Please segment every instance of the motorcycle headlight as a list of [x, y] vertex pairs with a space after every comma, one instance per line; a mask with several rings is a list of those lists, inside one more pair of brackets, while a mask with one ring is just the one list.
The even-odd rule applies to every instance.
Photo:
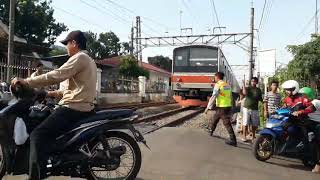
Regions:
[[271, 128], [281, 126], [281, 122], [277, 123], [275, 123], [267, 122], [266, 124], [266, 128]]

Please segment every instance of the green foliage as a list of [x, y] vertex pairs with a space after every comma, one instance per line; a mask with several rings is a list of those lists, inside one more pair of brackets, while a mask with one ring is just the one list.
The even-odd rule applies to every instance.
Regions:
[[112, 32], [108, 32], [99, 34], [99, 36], [95, 33], [94, 33], [90, 31], [84, 33], [87, 39], [87, 49], [91, 57], [98, 60], [101, 59], [116, 56], [120, 54], [121, 45], [119, 41], [120, 41], [118, 37]]
[[169, 72], [173, 71], [172, 70], [172, 61], [169, 57], [159, 56], [156, 56], [152, 57], [148, 57], [148, 61], [149, 63], [161, 68], [168, 71]]
[[[54, 10], [50, 5], [52, 0], [17, 0], [15, 18], [15, 34], [21, 37], [26, 39], [29, 43], [38, 44], [49, 45], [53, 44], [56, 40], [57, 36], [58, 36], [64, 31], [68, 30], [66, 26], [62, 23], [57, 23], [53, 16]], [[0, 0], [0, 20], [8, 26], [9, 20], [9, 0]], [[43, 42], [48, 41], [47, 44]]]
[[122, 42], [121, 45], [121, 53], [119, 54], [124, 55], [128, 55], [130, 52], [131, 48], [129, 43], [127, 42]]
[[127, 77], [135, 77], [144, 76], [148, 78], [149, 78], [149, 72], [138, 65], [138, 63], [136, 59], [132, 56], [128, 55], [129, 56], [122, 56], [121, 59], [121, 63], [119, 69], [119, 73], [124, 76]]
[[49, 56], [54, 56], [63, 55], [67, 54], [67, 50], [63, 47], [57, 46], [52, 46], [51, 49], [53, 49], [49, 52]]
[[293, 60], [290, 62], [286, 68], [278, 69], [274, 77], [279, 79], [280, 84], [287, 80], [292, 79], [297, 80], [300, 84], [301, 87], [308, 86], [312, 86], [310, 87], [316, 88], [318, 82], [319, 83], [320, 71], [320, 36], [314, 36], [312, 40], [302, 45], [294, 45], [288, 46], [288, 49], [294, 56]]

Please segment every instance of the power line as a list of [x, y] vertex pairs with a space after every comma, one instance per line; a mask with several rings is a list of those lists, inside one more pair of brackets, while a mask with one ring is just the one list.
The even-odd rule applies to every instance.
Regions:
[[262, 22], [264, 15], [266, 5], [267, 1], [268, 0], [265, 0], [264, 3], [262, 14], [260, 19], [259, 28], [258, 27], [259, 31], [261, 28]]
[[[315, 18], [315, 15], [313, 15], [308, 22], [303, 28], [297, 36], [297, 37], [295, 41], [296, 43], [299, 39], [300, 41], [300, 39], [303, 35], [306, 30], [311, 24]], [[319, 11], [320, 9], [316, 10]]]
[[[269, 0], [271, 1], [267, 1], [270, 3], [267, 3], [266, 8], [266, 15], [265, 17], [267, 18], [264, 18], [262, 24], [267, 25], [271, 12], [272, 7], [273, 3], [273, 0]], [[262, 29], [268, 29], [266, 28], [265, 27], [261, 25], [260, 29], [259, 27], [261, 33], [263, 32]]]
[[[219, 19], [217, 14], [216, 7], [214, 1], [215, 0], [211, 0], [211, 2], [215, 15], [217, 22], [219, 27], [221, 27], [220, 24]], [[219, 28], [220, 30], [221, 33], [223, 31]]]
[[[110, 13], [106, 11], [100, 9], [95, 6], [92, 5], [82, 0], [79, 1], [86, 5], [92, 8], [97, 10], [104, 15], [106, 14], [104, 13], [106, 13], [112, 16], [112, 17], [116, 17], [114, 16]], [[124, 24], [129, 23], [130, 23], [130, 22], [126, 20], [119, 16], [115, 16], [117, 17], [119, 22], [127, 22]], [[119, 20], [120, 18], [120, 21]]]
[[[108, 2], [111, 4], [112, 4], [117, 7], [130, 13], [134, 15], [136, 15], [136, 13], [132, 10], [126, 7], [115, 2], [111, 0], [105, 0]], [[160, 23], [153, 19], [145, 16], [140, 16], [144, 18], [143, 19], [147, 20], [153, 23], [164, 27], [168, 29], [172, 29], [173, 28], [169, 28], [167, 25]], [[123, 11], [122, 12], [123, 14]]]
[[193, 21], [195, 21], [198, 26], [200, 26], [198, 21], [197, 21], [196, 17], [192, 11], [192, 10], [189, 6], [185, 1], [186, 0], [181, 0], [183, 5], [183, 7], [184, 5], [187, 10], [187, 12], [188, 10], [193, 19]]
[[54, 8], [60, 10], [60, 11], [70, 15], [73, 16], [75, 16], [84, 22], [85, 22], [90, 25], [93, 25], [104, 31], [105, 29], [105, 28], [97, 24], [90, 22], [92, 21], [87, 20], [82, 17], [78, 15], [65, 10], [56, 6], [52, 5]]

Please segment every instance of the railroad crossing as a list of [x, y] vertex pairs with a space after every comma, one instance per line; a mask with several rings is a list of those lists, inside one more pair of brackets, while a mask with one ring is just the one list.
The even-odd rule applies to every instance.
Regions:
[[[290, 180], [301, 180], [299, 179], [309, 180], [318, 179], [318, 175], [311, 173], [311, 169], [304, 167], [300, 160], [281, 157], [275, 157], [267, 162], [261, 162], [256, 160], [251, 151], [251, 144], [245, 144], [239, 143], [237, 148], [229, 146], [224, 143], [224, 137], [226, 137], [225, 130], [222, 123], [219, 124], [213, 137], [209, 136], [202, 125], [206, 124], [212, 113], [206, 114], [200, 113], [200, 109], [181, 108], [174, 104], [165, 104], [160, 107], [152, 107], [154, 104], [142, 104], [140, 111], [145, 115], [137, 121], [135, 126], [143, 132], [150, 148], [148, 149], [142, 145], [140, 146], [142, 151], [142, 166], [139, 174], [137, 180], [193, 180], [197, 179], [202, 180], [227, 180], [231, 179], [244, 180], [252, 179], [263, 180], [277, 179]], [[5, 180], [24, 180], [27, 176], [8, 176]], [[50, 179], [57, 180], [71, 179], [68, 177], [50, 177]], [[144, 124], [142, 123], [156, 123], [157, 124]], [[70, 178], [73, 179], [80, 179], [78, 178]]]

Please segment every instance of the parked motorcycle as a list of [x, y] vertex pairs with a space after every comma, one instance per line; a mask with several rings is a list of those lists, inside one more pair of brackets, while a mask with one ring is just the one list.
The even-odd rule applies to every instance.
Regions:
[[[53, 148], [54, 152], [51, 153], [43, 170], [46, 177], [53, 176], [67, 176], [84, 178], [89, 179], [135, 179], [141, 167], [141, 152], [137, 142], [141, 142], [147, 146], [146, 142], [142, 134], [133, 127], [132, 123], [137, 117], [133, 110], [125, 109], [119, 109], [117, 110], [103, 110], [88, 118], [81, 120], [72, 128], [57, 138], [55, 144], [48, 144], [48, 148]], [[42, 103], [35, 105], [35, 102], [43, 102], [46, 95], [44, 91], [39, 91], [28, 87], [24, 85], [19, 84], [11, 88], [12, 94], [17, 98], [16, 102], [12, 103], [0, 111], [0, 180], [6, 174], [11, 174], [15, 175], [24, 174], [28, 174], [29, 159], [29, 138], [24, 142], [17, 145], [15, 126], [18, 119], [22, 119], [26, 126], [28, 134], [48, 116], [49, 116], [52, 110], [52, 105]]]
[[281, 155], [289, 157], [300, 158], [305, 166], [313, 166], [316, 164], [315, 157], [318, 157], [319, 147], [313, 132], [308, 130], [315, 126], [315, 122], [305, 119], [307, 120], [296, 119], [292, 114], [295, 110], [300, 108], [295, 107], [293, 108], [288, 108], [280, 109], [276, 110], [275, 114], [271, 115], [266, 124], [265, 128], [259, 132], [259, 136], [256, 140], [253, 145], [253, 153], [257, 160], [266, 161], [274, 155]]

